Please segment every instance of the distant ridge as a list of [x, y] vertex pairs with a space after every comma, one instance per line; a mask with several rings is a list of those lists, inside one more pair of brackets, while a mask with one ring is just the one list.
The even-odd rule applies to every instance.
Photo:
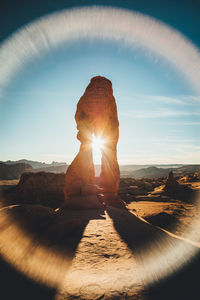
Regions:
[[[200, 165], [198, 164], [189, 165], [179, 164], [173, 164], [141, 165], [131, 164], [129, 165], [120, 165], [120, 176], [123, 178], [155, 178], [167, 177], [170, 171], [173, 170], [175, 176], [179, 175], [179, 176], [183, 175], [192, 174], [190, 173], [200, 172]], [[49, 164], [44, 162], [34, 161], [25, 159], [21, 159], [23, 160], [13, 161], [9, 160], [5, 162], [0, 162], [0, 180], [12, 179], [16, 179], [20, 177], [22, 173], [27, 172], [39, 172], [44, 171], [42, 172], [61, 173], [66, 173], [68, 166], [65, 162], [53, 162]], [[99, 177], [101, 165], [95, 165], [95, 175]]]
[[132, 172], [129, 173], [130, 177], [139, 178], [156, 178], [167, 177], [170, 171], [175, 169], [173, 168], [158, 168], [154, 166], [152, 166], [150, 167], [144, 168], [136, 170]]
[[5, 163], [11, 165], [13, 164], [24, 163], [31, 165], [33, 169], [45, 168], [48, 167], [56, 167], [66, 165], [68, 165], [64, 162], [56, 162], [54, 161], [50, 164], [43, 162], [29, 160], [25, 159], [20, 159], [22, 160], [13, 161], [9, 160], [2, 163]]
[[21, 175], [22, 174], [26, 172], [33, 172], [33, 168], [29, 164], [25, 163], [21, 163], [13, 164], [10, 165], [2, 162], [0, 162], [0, 180], [4, 180], [19, 179]]
[[49, 166], [41, 168], [38, 168], [34, 169], [34, 172], [42, 172], [40, 171], [44, 172], [59, 173], [66, 173], [68, 166], [69, 165], [65, 164], [63, 165], [53, 166]]
[[[130, 176], [139, 177], [137, 176], [141, 177], [139, 172], [134, 173], [135, 171], [140, 170], [142, 169], [143, 170], [142, 172], [145, 174], [146, 172], [149, 173], [149, 171], [151, 172], [151, 170], [144, 171], [143, 169], [153, 168], [152, 167], [164, 169], [170, 169], [174, 170], [185, 166], [184, 164], [149, 164], [143, 165], [131, 164], [129, 165], [120, 165], [120, 171], [121, 177], [132, 177]], [[164, 174], [167, 172], [163, 172]], [[158, 172], [155, 174], [156, 175]], [[155, 171], [156, 173], [156, 170]]]
[[25, 159], [20, 159], [22, 160], [13, 161], [9, 160], [5, 162], [0, 162], [0, 180], [17, 179], [19, 179], [21, 175], [22, 174], [26, 172], [37, 172], [44, 171], [42, 172], [61, 173], [65, 173], [67, 169], [68, 165], [64, 162], [57, 162], [53, 161], [53, 162], [49, 164], [42, 162], [29, 160]]
[[181, 167], [176, 165], [168, 165], [168, 167], [167, 168], [165, 164], [165, 168], [161, 168], [157, 167], [160, 165], [153, 166], [150, 166], [133, 170], [129, 165], [126, 169], [123, 165], [122, 171], [120, 167], [121, 173], [121, 177], [140, 178], [158, 178], [167, 177], [170, 171], [173, 171], [176, 176], [179, 175], [188, 175], [196, 172], [200, 172], [200, 165], [181, 165]]

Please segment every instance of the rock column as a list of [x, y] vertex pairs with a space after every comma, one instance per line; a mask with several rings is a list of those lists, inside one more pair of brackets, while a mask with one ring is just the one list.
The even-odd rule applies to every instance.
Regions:
[[[68, 169], [66, 175], [66, 181], [64, 193], [65, 195], [65, 206], [73, 208], [78, 208], [87, 207], [93, 208], [101, 206], [100, 202], [104, 202], [106, 204], [121, 203], [117, 196], [120, 179], [120, 175], [119, 166], [117, 160], [117, 144], [119, 136], [119, 124], [115, 99], [113, 95], [112, 82], [104, 77], [98, 76], [91, 79], [90, 83], [86, 89], [85, 92], [78, 102], [75, 116], [78, 132], [77, 137], [81, 143], [80, 149], [78, 154]], [[97, 187], [96, 182], [92, 154], [92, 133], [104, 139], [105, 144], [102, 150], [102, 161], [101, 172]]]

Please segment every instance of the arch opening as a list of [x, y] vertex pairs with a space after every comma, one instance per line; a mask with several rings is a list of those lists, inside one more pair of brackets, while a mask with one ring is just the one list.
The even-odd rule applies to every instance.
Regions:
[[103, 149], [105, 144], [105, 140], [100, 136], [93, 134], [92, 137], [92, 147], [93, 161], [95, 169], [95, 177], [99, 177], [101, 169], [102, 159], [102, 149]]

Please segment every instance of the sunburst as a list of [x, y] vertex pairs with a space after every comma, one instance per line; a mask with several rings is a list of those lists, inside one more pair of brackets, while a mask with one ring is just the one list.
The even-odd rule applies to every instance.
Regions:
[[105, 143], [104, 138], [103, 140], [101, 136], [97, 136], [93, 135], [92, 142], [92, 147], [94, 152], [98, 152], [102, 149], [103, 149]]

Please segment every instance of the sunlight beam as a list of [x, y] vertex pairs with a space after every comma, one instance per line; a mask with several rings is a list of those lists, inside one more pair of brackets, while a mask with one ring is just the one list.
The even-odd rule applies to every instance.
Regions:
[[92, 142], [93, 158], [94, 164], [99, 165], [101, 165], [101, 149], [105, 148], [104, 147], [105, 142], [102, 138], [101, 136], [96, 136], [93, 134], [92, 138]]

